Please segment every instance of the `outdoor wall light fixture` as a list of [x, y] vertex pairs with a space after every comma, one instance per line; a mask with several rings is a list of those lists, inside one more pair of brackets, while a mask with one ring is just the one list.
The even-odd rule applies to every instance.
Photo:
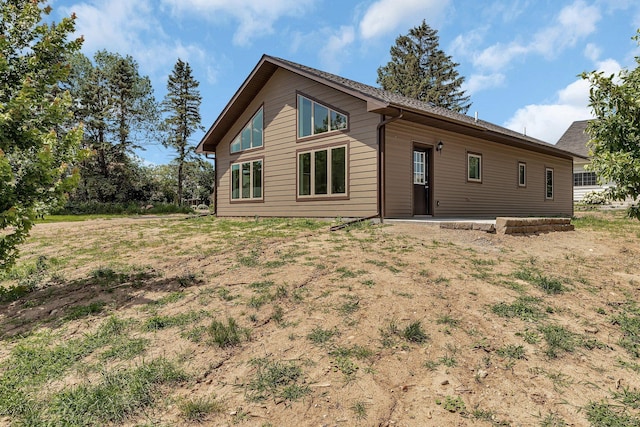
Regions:
[[442, 151], [443, 147], [443, 145], [444, 145], [442, 141], [439, 141], [436, 146], [436, 151]]

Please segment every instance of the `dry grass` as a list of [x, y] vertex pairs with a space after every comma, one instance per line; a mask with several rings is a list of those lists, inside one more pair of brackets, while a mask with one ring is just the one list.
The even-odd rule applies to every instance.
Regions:
[[329, 234], [327, 224], [304, 220], [229, 220], [206, 218], [119, 219], [39, 224], [22, 250], [24, 255], [15, 271], [3, 276], [4, 289], [21, 289], [0, 301], [0, 424], [54, 422], [68, 412], [73, 426], [89, 422], [129, 425], [340, 425], [392, 425], [419, 426], [473, 425], [637, 425], [640, 390], [640, 310], [638, 292], [640, 281], [640, 224], [615, 214], [587, 214], [576, 221], [577, 231], [524, 237], [490, 235], [477, 231], [442, 230], [424, 225], [361, 226]]

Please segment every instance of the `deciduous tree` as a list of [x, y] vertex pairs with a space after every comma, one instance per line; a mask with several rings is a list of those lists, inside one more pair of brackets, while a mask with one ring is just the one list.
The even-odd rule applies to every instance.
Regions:
[[42, 18], [52, 11], [43, 0], [0, 0], [0, 231], [0, 268], [5, 269], [14, 264], [18, 253], [17, 246], [26, 239], [37, 215], [46, 213], [48, 209], [63, 202], [66, 194], [77, 182], [78, 174], [74, 165], [81, 155], [80, 144], [83, 132], [79, 126], [70, 127], [66, 125], [70, 116], [72, 99], [68, 91], [61, 91], [61, 83], [69, 73], [68, 55], [80, 49], [82, 40], [70, 38], [74, 31], [74, 16], [62, 19], [59, 23], [45, 23]]
[[[640, 219], [640, 208], [637, 203], [640, 193], [640, 57], [635, 57], [636, 68], [632, 70], [624, 69], [616, 75], [606, 75], [602, 72], [583, 73], [582, 77], [591, 83], [589, 104], [596, 118], [587, 125], [587, 131], [590, 136], [589, 146], [592, 157], [590, 169], [595, 171], [601, 182], [615, 182], [615, 187], [608, 188], [607, 195], [613, 200], [624, 200], [630, 197], [634, 202], [628, 211], [629, 216]], [[634, 38], [640, 45], [640, 28]]]
[[377, 81], [383, 89], [458, 112], [465, 114], [471, 105], [470, 99], [461, 88], [465, 78], [460, 76], [456, 68], [459, 64], [455, 62], [439, 48], [439, 38], [436, 30], [430, 28], [424, 20], [421, 25], [410, 29], [408, 34], [399, 36], [394, 46], [390, 48], [391, 61], [378, 69], [378, 77]]

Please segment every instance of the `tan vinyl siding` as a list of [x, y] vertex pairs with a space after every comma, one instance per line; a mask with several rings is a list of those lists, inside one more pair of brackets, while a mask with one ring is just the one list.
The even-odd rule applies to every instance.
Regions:
[[[572, 161], [529, 151], [399, 120], [387, 126], [386, 139], [386, 217], [405, 217], [413, 215], [413, 199], [411, 173], [411, 153], [414, 142], [434, 146], [440, 140], [445, 144], [441, 152], [433, 151], [433, 217], [475, 217], [560, 215], [571, 216], [573, 212], [572, 199]], [[482, 183], [467, 182], [467, 152], [482, 154]], [[545, 168], [554, 168], [554, 200], [545, 200]], [[518, 162], [525, 162], [527, 174], [526, 187], [518, 187]]]
[[[380, 116], [366, 112], [366, 102], [324, 86], [285, 70], [279, 68], [258, 94], [242, 116], [224, 137], [216, 149], [217, 164], [219, 169], [218, 202], [218, 216], [245, 216], [358, 217], [374, 215], [377, 211], [377, 150], [376, 127]], [[340, 143], [348, 144], [348, 156], [347, 175], [349, 200], [296, 201], [297, 160], [296, 151]], [[350, 128], [347, 133], [335, 133], [303, 142], [296, 142], [297, 125], [296, 97], [298, 92], [349, 114]], [[230, 202], [230, 164], [258, 156], [263, 157], [263, 178], [264, 200], [260, 202], [246, 203]], [[264, 148], [230, 155], [229, 144], [259, 107], [264, 104]]]

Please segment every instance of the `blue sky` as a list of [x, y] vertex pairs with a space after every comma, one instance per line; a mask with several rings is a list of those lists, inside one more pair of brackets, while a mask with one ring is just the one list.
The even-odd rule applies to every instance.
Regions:
[[[178, 58], [189, 62], [200, 85], [202, 99], [201, 112], [205, 129], [210, 126], [264, 53], [280, 57], [376, 86], [377, 68], [389, 62], [389, 50], [396, 38], [424, 20], [439, 33], [441, 48], [459, 64], [458, 72], [466, 78], [465, 87], [473, 102], [468, 114], [519, 131], [554, 144], [573, 121], [592, 117], [588, 106], [588, 84], [577, 76], [583, 71], [602, 70], [608, 74], [636, 66], [634, 57], [640, 55], [637, 43], [631, 39], [640, 25], [640, 3], [636, 0], [365, 0], [361, 1], [303, 0], [52, 0], [53, 16], [58, 19], [76, 12], [78, 34], [85, 37], [83, 52], [89, 56], [101, 49], [132, 55], [139, 63], [141, 73], [151, 78], [158, 101], [165, 96], [167, 78]], [[148, 162], [159, 164], [169, 162], [172, 153], [153, 143], [139, 154]], [[204, 133], [198, 132], [192, 139], [196, 145]]]

